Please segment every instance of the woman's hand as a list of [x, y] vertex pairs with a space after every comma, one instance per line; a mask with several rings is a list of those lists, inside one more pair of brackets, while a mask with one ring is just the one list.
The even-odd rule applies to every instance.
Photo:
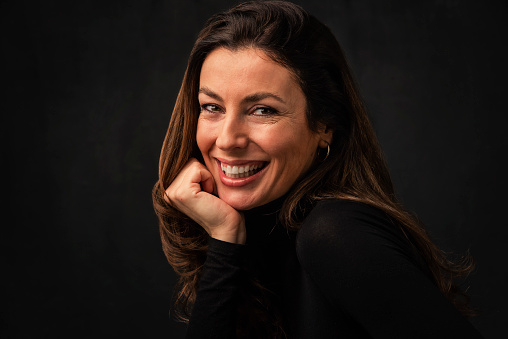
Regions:
[[211, 237], [220, 240], [233, 243], [244, 244], [246, 240], [246, 231], [244, 218], [242, 214], [220, 199], [212, 194], [215, 186], [214, 180], [208, 169], [195, 158], [191, 158], [168, 188], [166, 190], [166, 194], [165, 199], [173, 206], [201, 225]]

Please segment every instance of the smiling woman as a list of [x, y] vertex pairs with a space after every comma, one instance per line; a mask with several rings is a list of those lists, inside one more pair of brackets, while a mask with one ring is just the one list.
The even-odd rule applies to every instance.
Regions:
[[176, 307], [180, 319], [189, 322], [187, 337], [192, 338], [269, 338], [278, 337], [319, 338], [402, 338], [481, 337], [465, 318], [473, 313], [453, 279], [473, 269], [467, 262], [453, 263], [431, 242], [424, 229], [397, 201], [382, 154], [340, 47], [328, 28], [297, 5], [281, 1], [247, 2], [211, 18], [200, 33], [192, 51], [161, 153], [159, 179], [153, 190], [154, 207], [159, 218], [162, 245], [169, 262], [180, 276]]

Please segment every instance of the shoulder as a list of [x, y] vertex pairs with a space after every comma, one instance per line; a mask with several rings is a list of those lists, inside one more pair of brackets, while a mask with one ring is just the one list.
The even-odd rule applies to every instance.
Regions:
[[297, 239], [299, 244], [318, 241], [319, 242], [332, 238], [344, 238], [349, 239], [360, 235], [369, 230], [383, 231], [381, 230], [393, 231], [396, 227], [390, 218], [382, 211], [376, 208], [363, 203], [353, 201], [341, 200], [324, 200], [317, 203], [316, 205], [305, 219], [298, 233]]
[[296, 248], [298, 257], [303, 266], [314, 266], [319, 260], [327, 260], [332, 257], [337, 259], [339, 264], [358, 263], [364, 260], [371, 261], [388, 249], [394, 250], [399, 253], [406, 253], [410, 251], [409, 242], [405, 238], [399, 226], [384, 212], [374, 207], [358, 202], [342, 200], [324, 200], [317, 204], [305, 219], [297, 235]]
[[441, 293], [426, 270], [424, 261], [419, 261], [419, 255], [405, 236], [400, 226], [385, 213], [377, 208], [360, 203], [337, 200], [326, 200], [318, 203], [306, 218], [297, 236], [297, 255], [302, 269], [332, 306], [345, 312], [370, 333], [382, 337], [444, 337], [445, 331], [448, 338], [456, 330], [467, 334], [471, 327]]
[[388, 216], [381, 210], [372, 206], [359, 202], [347, 200], [333, 199], [319, 201], [314, 207], [304, 221], [302, 229], [307, 225], [318, 224], [329, 224], [329, 222], [345, 222], [357, 219], [360, 220], [367, 221], [378, 222], [380, 221], [389, 222]]

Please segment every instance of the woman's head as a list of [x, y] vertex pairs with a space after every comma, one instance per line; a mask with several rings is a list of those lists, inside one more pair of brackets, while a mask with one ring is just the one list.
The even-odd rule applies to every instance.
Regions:
[[[216, 156], [223, 159], [226, 166], [230, 161], [232, 166], [235, 160], [257, 162], [273, 171], [263, 187], [264, 195], [250, 195], [235, 187], [237, 195], [231, 195], [230, 203], [239, 209], [248, 209], [273, 200], [288, 192], [295, 182], [301, 182], [296, 189], [302, 195], [314, 189], [327, 177], [334, 187], [346, 182], [337, 173], [353, 172], [348, 161], [360, 153], [353, 148], [371, 148], [371, 153], [377, 155], [377, 144], [357, 94], [349, 69], [339, 45], [329, 29], [297, 5], [281, 1], [247, 2], [209, 19], [199, 36], [190, 55], [187, 69], [174, 112], [166, 143], [166, 149], [176, 147], [171, 154], [162, 154], [166, 159], [166, 166], [161, 167], [162, 172], [170, 172], [169, 168], [181, 168], [190, 156], [202, 159], [210, 169], [221, 165], [215, 163]], [[222, 65], [225, 69], [216, 71], [224, 72], [241, 55], [246, 67], [254, 64], [255, 58], [276, 69], [284, 71], [296, 93], [291, 99], [295, 100], [301, 94], [304, 104], [297, 108], [303, 112], [307, 128], [302, 130], [289, 126], [279, 130], [265, 123], [264, 132], [272, 131], [271, 139], [279, 141], [288, 157], [296, 157], [300, 165], [292, 173], [291, 164], [276, 167], [277, 161], [270, 163], [270, 156], [237, 157], [235, 152], [226, 154], [210, 153], [209, 140], [200, 143], [199, 136], [211, 136], [212, 127], [208, 120], [199, 119], [203, 104], [215, 104], [221, 109], [225, 109], [216, 99], [227, 94], [223, 85], [208, 90], [214, 97], [207, 95], [207, 84], [202, 85], [203, 67], [207, 70], [212, 63]], [[326, 161], [315, 166], [319, 148], [327, 148], [329, 143], [331, 152]], [[220, 183], [221, 171], [217, 170], [215, 177], [221, 198], [226, 198], [227, 187]], [[251, 93], [244, 91], [245, 95], [266, 91], [259, 82], [257, 90]], [[275, 176], [281, 176], [288, 181], [278, 182]], [[299, 138], [300, 143], [294, 143], [290, 137]], [[241, 74], [229, 79], [236, 82]], [[224, 80], [219, 73], [215, 73], [218, 80]], [[170, 175], [165, 186], [175, 178]], [[281, 132], [285, 132], [284, 139], [276, 139], [282, 136]], [[377, 162], [369, 161], [374, 167]], [[239, 199], [248, 196], [253, 199]], [[238, 85], [248, 81], [244, 79]], [[383, 170], [376, 172], [385, 174]], [[215, 123], [215, 130], [219, 129]]]

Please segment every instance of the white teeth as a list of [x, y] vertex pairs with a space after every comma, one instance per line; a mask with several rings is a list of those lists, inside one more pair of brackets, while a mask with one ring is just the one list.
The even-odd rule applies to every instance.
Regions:
[[248, 177], [254, 174], [256, 172], [252, 172], [263, 167], [263, 165], [257, 165], [235, 166], [225, 165], [221, 163], [221, 168], [227, 177], [234, 178], [239, 178]]

